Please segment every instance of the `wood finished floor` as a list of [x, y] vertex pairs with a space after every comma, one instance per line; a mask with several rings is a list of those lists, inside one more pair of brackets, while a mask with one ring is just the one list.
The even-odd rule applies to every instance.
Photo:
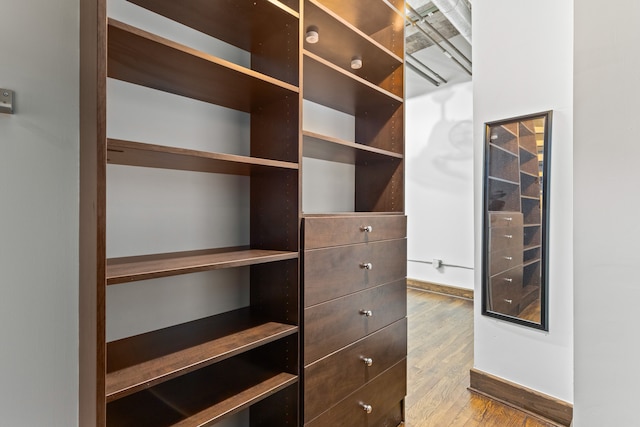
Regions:
[[469, 379], [469, 372], [473, 364], [473, 301], [412, 289], [408, 289], [408, 395], [406, 399], [406, 427], [521, 427], [556, 427], [556, 425], [541, 420], [508, 406], [468, 391]]

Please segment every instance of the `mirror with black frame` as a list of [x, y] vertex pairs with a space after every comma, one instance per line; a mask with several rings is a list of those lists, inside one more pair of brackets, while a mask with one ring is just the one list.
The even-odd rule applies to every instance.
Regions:
[[552, 111], [486, 123], [485, 128], [484, 205], [482, 314], [548, 331], [547, 271], [548, 267], [547, 248], [549, 207], [548, 209], [551, 132]]

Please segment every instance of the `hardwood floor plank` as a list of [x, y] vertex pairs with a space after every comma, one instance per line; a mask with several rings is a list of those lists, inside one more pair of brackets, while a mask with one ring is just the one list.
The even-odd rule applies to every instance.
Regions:
[[473, 365], [473, 302], [459, 298], [412, 289], [407, 289], [408, 335], [408, 395], [406, 399], [406, 419], [405, 427], [557, 427], [556, 425], [536, 418], [531, 415], [468, 390], [469, 380], [469, 372]]

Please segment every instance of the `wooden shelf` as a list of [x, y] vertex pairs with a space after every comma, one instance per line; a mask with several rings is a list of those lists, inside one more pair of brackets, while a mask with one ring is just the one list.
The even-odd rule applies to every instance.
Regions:
[[356, 28], [373, 39], [384, 45], [398, 56], [402, 56], [404, 47], [404, 21], [403, 10], [399, 11], [390, 7], [384, 1], [380, 0], [369, 1], [365, 2], [361, 0], [318, 0], [317, 2], [322, 4]]
[[107, 139], [107, 163], [114, 164], [180, 170], [239, 175], [251, 175], [252, 171], [267, 168], [298, 169], [298, 165], [294, 163], [265, 159], [201, 151], [136, 142], [113, 139]]
[[518, 186], [520, 185], [518, 183], [514, 181], [508, 180], [493, 176], [489, 176], [488, 178], [490, 181], [494, 181], [508, 184]]
[[245, 308], [206, 318], [119, 340], [107, 344], [107, 364], [106, 391], [107, 403], [115, 400], [236, 355], [297, 332], [297, 326], [267, 321], [251, 315], [251, 309]]
[[107, 279], [107, 285], [112, 285], [122, 283], [203, 271], [244, 266], [298, 258], [298, 253], [294, 252], [254, 249], [249, 249], [242, 247], [214, 249], [127, 257], [107, 259], [106, 275]]
[[[304, 28], [314, 26], [318, 28], [320, 35], [319, 40], [316, 44], [305, 43], [306, 49], [348, 72], [358, 76], [398, 96], [403, 97], [403, 60], [397, 55], [349, 23], [322, 4], [317, 0], [308, 0], [305, 5], [304, 16]], [[351, 60], [355, 57], [359, 57], [363, 62], [363, 67], [357, 70], [351, 70]], [[337, 50], [336, 46], [341, 46]]]
[[[108, 77], [246, 112], [250, 112], [259, 105], [264, 105], [288, 97], [297, 99], [298, 88], [292, 85], [268, 76], [196, 50], [112, 19], [108, 20]], [[212, 82], [224, 82], [221, 84], [212, 84]]]
[[495, 143], [490, 143], [489, 145], [491, 149], [492, 148], [500, 150], [505, 153], [509, 155], [517, 158], [518, 157], [517, 153], [515, 153], [499, 145], [493, 144]]
[[403, 99], [373, 84], [338, 67], [322, 58], [308, 51], [304, 51], [304, 98], [342, 112], [353, 115], [382, 106], [389, 106], [396, 108], [403, 104]]
[[209, 426], [254, 404], [261, 401], [298, 382], [297, 376], [291, 373], [268, 370], [254, 364], [250, 359], [239, 356], [221, 362], [115, 401], [107, 404], [107, 426], [120, 427], [126, 426], [181, 427], [198, 427]]
[[307, 131], [303, 131], [303, 156], [305, 157], [349, 164], [359, 164], [367, 162], [374, 162], [377, 160], [402, 159], [404, 155], [364, 145]]
[[298, 34], [299, 12], [276, 0], [239, 1], [235, 0], [216, 0], [214, 5], [208, 0], [184, 0], [179, 2], [171, 0], [128, 0], [133, 3], [246, 51], [252, 53], [252, 69], [294, 85], [298, 85], [298, 47], [299, 41]]
[[531, 260], [524, 262], [523, 263], [523, 267], [526, 267], [533, 264], [540, 262], [540, 259], [538, 258], [536, 259]]

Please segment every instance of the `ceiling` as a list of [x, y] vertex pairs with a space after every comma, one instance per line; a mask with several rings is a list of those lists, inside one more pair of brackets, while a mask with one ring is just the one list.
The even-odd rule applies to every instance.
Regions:
[[[471, 39], [471, 29], [469, 24], [468, 29], [462, 28], [469, 33], [466, 38], [460, 32], [451, 22], [455, 22], [460, 26], [460, 21], [455, 15], [456, 11], [451, 9], [456, 7], [467, 13], [469, 18], [471, 13], [471, 0], [406, 0], [406, 13], [407, 19], [405, 29], [406, 70], [406, 97], [410, 98], [432, 92], [451, 85], [471, 80], [471, 44], [467, 39]], [[440, 4], [440, 8], [433, 3]]]

